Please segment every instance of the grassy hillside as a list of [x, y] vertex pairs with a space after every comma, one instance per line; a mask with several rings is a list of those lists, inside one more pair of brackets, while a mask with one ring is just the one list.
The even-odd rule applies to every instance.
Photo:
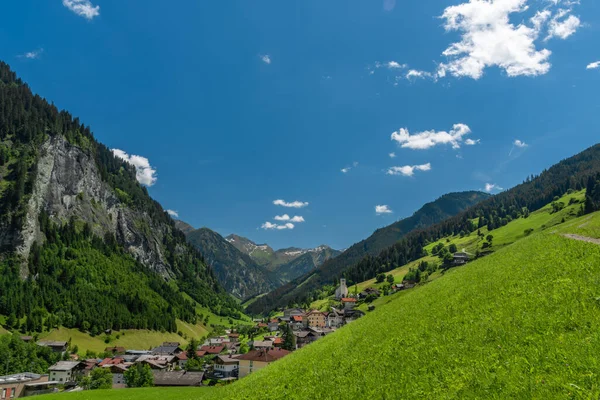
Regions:
[[[598, 380], [600, 341], [600, 246], [568, 239], [552, 229], [529, 236], [467, 266], [451, 270], [443, 277], [411, 291], [406, 291], [366, 316], [331, 335], [228, 387], [196, 392], [172, 390], [180, 399], [284, 399], [297, 398], [328, 399], [333, 395], [344, 398], [471, 399], [540, 398], [554, 399], [577, 398], [598, 398], [600, 391]], [[166, 391], [128, 391], [123, 398], [140, 399], [164, 398]], [[573, 226], [600, 226], [600, 213], [572, 220]], [[71, 398], [107, 398], [101, 393], [81, 393]]]

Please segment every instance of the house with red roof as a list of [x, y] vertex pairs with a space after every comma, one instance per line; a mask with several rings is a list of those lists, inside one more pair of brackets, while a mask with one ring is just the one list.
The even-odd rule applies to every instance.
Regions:
[[290, 351], [279, 349], [262, 349], [260, 350], [253, 350], [241, 356], [237, 356], [237, 360], [239, 361], [239, 378], [242, 378], [254, 372], [259, 370], [291, 353]]

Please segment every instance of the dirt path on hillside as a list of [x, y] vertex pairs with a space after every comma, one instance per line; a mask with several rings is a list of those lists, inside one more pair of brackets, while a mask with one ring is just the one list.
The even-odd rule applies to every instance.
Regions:
[[574, 234], [563, 234], [564, 237], [569, 238], [575, 240], [586, 242], [594, 244], [600, 245], [600, 239], [596, 239], [583, 236]]

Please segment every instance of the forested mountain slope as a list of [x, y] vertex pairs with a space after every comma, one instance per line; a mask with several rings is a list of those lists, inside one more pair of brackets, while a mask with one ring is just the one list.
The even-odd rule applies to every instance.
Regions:
[[382, 250], [391, 245], [413, 230], [429, 226], [456, 214], [489, 197], [487, 193], [477, 192], [464, 192], [460, 193], [452, 193], [445, 195], [434, 201], [426, 204], [411, 216], [374, 232], [370, 237], [352, 246], [339, 255], [328, 260], [313, 274], [313, 270], [306, 270], [305, 274], [257, 301], [250, 306], [248, 311], [252, 313], [262, 313], [272, 308], [285, 306], [288, 298], [294, 298], [305, 292], [306, 287], [299, 285], [310, 279], [310, 284], [316, 280], [320, 283], [307, 289], [314, 289], [320, 285], [332, 282], [332, 278], [341, 274], [347, 269], [358, 262], [366, 256], [373, 256], [379, 254]]
[[213, 269], [219, 281], [229, 293], [241, 300], [270, 291], [278, 286], [276, 278], [272, 278], [271, 273], [251, 259], [248, 255], [243, 253], [217, 233], [207, 228], [189, 231], [186, 235], [188, 242], [197, 248], [203, 255], [208, 263]]
[[137, 181], [135, 168], [118, 158], [105, 146], [95, 140], [89, 127], [32, 92], [5, 63], [0, 64], [0, 314], [20, 320], [27, 315], [25, 331], [40, 331], [43, 325], [76, 327], [86, 330], [102, 331], [109, 328], [142, 328], [175, 330], [177, 318], [190, 322], [196, 322], [195, 302], [222, 315], [240, 315], [235, 302], [224, 290], [198, 251], [186, 243], [185, 237], [175, 226], [173, 221]]
[[489, 232], [507, 224], [512, 220], [550, 204], [556, 196], [561, 196], [569, 190], [581, 190], [592, 184], [600, 170], [600, 145], [596, 145], [578, 154], [560, 162], [537, 176], [528, 177], [522, 184], [479, 203], [459, 214], [427, 228], [411, 232], [392, 246], [384, 250], [375, 257], [368, 256], [343, 271], [328, 270], [325, 265], [309, 278], [293, 282], [259, 299], [247, 309], [253, 313], [263, 313], [276, 307], [281, 307], [291, 303], [309, 303], [316, 299], [318, 290], [324, 285], [333, 283], [341, 277], [345, 277], [351, 284], [361, 282], [374, 277], [377, 273], [386, 272], [427, 255], [423, 247], [441, 238], [462, 233], [467, 234], [485, 226]]

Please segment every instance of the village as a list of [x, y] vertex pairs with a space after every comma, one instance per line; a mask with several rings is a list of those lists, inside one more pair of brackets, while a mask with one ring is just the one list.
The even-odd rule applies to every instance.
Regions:
[[[107, 347], [102, 355], [96, 358], [81, 357], [70, 350], [70, 343], [66, 341], [51, 341], [39, 340], [35, 342], [38, 346], [47, 347], [60, 356], [61, 360], [49, 367], [47, 375], [26, 372], [0, 377], [0, 391], [2, 399], [17, 398], [50, 393], [80, 391], [99, 387], [117, 389], [146, 386], [166, 387], [203, 386], [223, 385], [242, 378], [259, 370], [299, 349], [328, 335], [363, 316], [365, 312], [356, 309], [356, 305], [367, 297], [379, 296], [377, 289], [369, 288], [357, 295], [349, 295], [345, 279], [341, 279], [340, 284], [335, 293], [337, 307], [333, 307], [327, 312], [312, 309], [293, 308], [281, 310], [278, 316], [256, 320], [252, 326], [225, 330], [218, 335], [213, 335], [200, 342], [193, 340], [186, 346], [176, 342], [167, 342], [148, 350], [117, 347]], [[20, 336], [21, 341], [29, 342], [35, 341], [32, 336]], [[399, 291], [405, 285], [396, 285]], [[105, 382], [104, 386], [98, 383], [99, 379]]]

